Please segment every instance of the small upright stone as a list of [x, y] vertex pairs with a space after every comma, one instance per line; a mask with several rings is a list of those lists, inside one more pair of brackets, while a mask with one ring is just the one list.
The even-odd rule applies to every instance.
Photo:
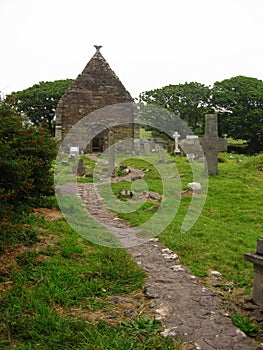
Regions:
[[70, 162], [75, 162], [76, 159], [74, 155], [70, 154], [68, 160]]
[[150, 143], [146, 142], [145, 144], [144, 142], [144, 148], [145, 156], [150, 156], [151, 152], [150, 154]]
[[257, 304], [261, 306], [263, 306], [263, 237], [262, 237], [258, 240], [257, 244], [257, 248], [255, 253], [248, 253], [244, 256], [246, 260], [253, 263], [254, 265], [254, 274], [253, 295], [253, 301]]
[[115, 168], [115, 147], [114, 138], [114, 134], [111, 130], [109, 133], [110, 143], [110, 147], [108, 149], [108, 158], [109, 156], [108, 165], [108, 176], [112, 176]]
[[258, 240], [257, 244], [257, 248], [256, 253], [259, 255], [263, 256], [263, 237], [262, 237]]
[[78, 163], [77, 170], [77, 176], [80, 177], [84, 176], [85, 172], [84, 164], [83, 163], [83, 159], [80, 159]]
[[162, 146], [161, 146], [157, 144], [156, 146], [156, 150], [158, 155], [158, 163], [160, 164], [164, 162], [163, 156], [162, 152], [163, 152]]

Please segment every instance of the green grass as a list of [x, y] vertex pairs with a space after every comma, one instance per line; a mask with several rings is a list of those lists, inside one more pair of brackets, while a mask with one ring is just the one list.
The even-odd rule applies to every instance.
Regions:
[[[7, 221], [3, 223], [0, 233], [2, 240], [1, 253], [12, 257], [17, 248], [13, 265], [0, 274], [0, 283], [11, 285], [0, 298], [0, 346], [5, 349], [146, 349], [180, 349], [180, 344], [174, 344], [171, 340], [160, 337], [160, 325], [151, 319], [143, 316], [134, 318], [124, 316], [112, 323], [103, 321], [89, 322], [84, 315], [99, 312], [108, 312], [109, 298], [115, 295], [127, 296], [141, 289], [145, 275], [124, 250], [104, 247], [90, 243], [74, 232], [64, 220], [50, 222], [41, 217], [24, 214], [15, 225]], [[181, 234], [181, 227], [190, 204], [191, 197], [182, 196], [175, 217], [159, 236], [160, 240], [179, 254], [181, 262], [187, 265], [195, 275], [206, 278], [209, 270], [221, 271], [223, 280], [235, 283], [235, 288], [244, 288], [247, 292], [251, 292], [253, 277], [253, 266], [244, 260], [244, 254], [250, 251], [255, 251], [257, 239], [262, 236], [262, 226], [263, 156], [245, 157], [243, 163], [236, 163], [238, 156], [230, 160], [228, 154], [219, 154], [226, 161], [219, 164], [219, 176], [209, 176], [209, 188], [203, 211], [190, 231]], [[127, 161], [130, 166], [146, 170], [143, 182], [112, 184], [111, 188], [114, 196], [125, 187], [140, 192], [146, 184], [149, 190], [163, 194], [166, 190], [161, 180], [163, 176], [168, 180], [166, 164], [160, 165], [161, 176], [155, 168], [156, 154], [152, 165], [144, 159], [134, 159]], [[191, 168], [184, 158], [175, 158], [177, 171], [172, 178], [185, 190], [188, 182], [193, 181]], [[148, 210], [152, 204], [147, 202], [131, 213], [119, 214], [134, 226], [148, 221], [154, 214]], [[246, 328], [245, 331], [255, 333], [246, 319], [241, 316], [234, 317], [233, 321]], [[64, 199], [63, 208], [67, 213], [72, 212], [72, 221], [78, 206]], [[79, 317], [72, 317], [71, 309], [79, 310]], [[164, 207], [170, 200], [169, 194], [162, 204]], [[82, 221], [82, 213], [78, 210], [78, 220]], [[173, 213], [175, 206], [168, 206]], [[105, 189], [103, 184], [101, 192]]]
[[72, 167], [77, 165], [77, 162], [79, 158], [83, 159], [83, 164], [85, 168], [85, 174], [94, 172], [93, 171], [95, 166], [96, 166], [96, 162], [83, 155], [81, 156], [76, 156], [75, 162], [68, 162], [68, 164], [63, 166], [62, 161], [67, 162], [69, 157], [68, 155], [64, 155], [58, 158], [61, 160], [56, 162], [55, 171], [55, 184], [58, 185], [63, 185], [67, 183], [76, 182], [84, 183], [93, 182], [93, 177], [77, 177], [75, 173], [73, 171]]
[[144, 128], [140, 128], [140, 139], [147, 138], [152, 138], [152, 132], [150, 131], [145, 130]]
[[[83, 164], [85, 168], [85, 174], [89, 173], [93, 174], [92, 173], [96, 165], [96, 162], [83, 155], [83, 156], [80, 157], [83, 159]], [[82, 183], [86, 183], [93, 182], [94, 178], [89, 176], [80, 178], [82, 177], [77, 178], [77, 182]]]
[[[137, 226], [142, 223], [147, 221], [154, 215], [149, 210], [153, 205], [153, 203], [148, 203], [143, 199], [139, 200], [132, 204], [128, 201], [123, 204], [123, 198], [121, 203], [116, 203], [115, 207], [113, 203], [113, 198], [118, 198], [119, 194], [122, 190], [132, 190], [137, 195], [141, 193], [151, 191], [163, 194], [163, 185], [160, 173], [158, 171], [151, 163], [144, 159], [138, 159], [135, 158], [125, 161], [120, 164], [127, 165], [145, 171], [145, 177], [141, 180], [130, 182], [123, 180], [116, 183], [99, 185], [100, 193], [106, 205], [117, 213], [119, 213], [119, 217], [132, 223], [131, 226]], [[137, 206], [139, 210], [136, 210]], [[120, 214], [120, 210], [123, 212]], [[134, 197], [135, 201], [136, 197]]]
[[252, 282], [253, 266], [244, 260], [244, 253], [251, 251], [255, 251], [257, 239], [261, 236], [263, 222], [261, 213], [263, 184], [262, 175], [258, 169], [258, 165], [262, 163], [263, 156], [247, 158], [243, 163], [236, 164], [235, 160], [230, 160], [226, 154], [226, 162], [219, 164], [219, 176], [209, 176], [209, 190], [204, 208], [198, 220], [192, 229], [188, 232], [184, 234], [179, 233], [181, 221], [185, 213], [184, 208], [180, 211], [178, 220], [172, 223], [168, 229], [162, 233], [161, 238], [167, 244], [178, 252], [182, 261], [189, 266], [193, 273], [199, 276], [206, 276], [209, 269], [219, 270], [223, 275], [226, 280], [234, 282], [237, 287], [245, 287], [251, 288]]
[[[228, 154], [223, 154], [218, 155], [225, 160], [219, 164], [219, 176], [209, 176], [209, 187], [205, 204], [200, 216], [192, 228], [187, 233], [181, 233], [182, 224], [190, 204], [191, 198], [182, 196], [178, 210], [174, 219], [168, 227], [164, 229], [159, 238], [169, 247], [177, 252], [180, 256], [181, 262], [187, 265], [194, 274], [201, 277], [206, 277], [209, 270], [217, 270], [222, 273], [224, 279], [235, 283], [236, 288], [246, 288], [247, 291], [251, 291], [253, 276], [253, 265], [244, 260], [244, 254], [250, 251], [255, 251], [257, 239], [262, 235], [263, 220], [262, 215], [262, 202], [263, 180], [262, 176], [263, 166], [263, 155], [243, 157], [244, 162], [236, 163], [239, 156], [235, 154], [234, 159], [230, 159]], [[149, 206], [145, 204], [133, 213], [119, 214], [119, 216], [129, 221], [133, 227], [146, 221], [154, 214], [148, 212]], [[182, 185], [182, 189], [186, 189], [187, 183], [193, 181], [191, 168], [184, 158], [175, 158]], [[160, 181], [149, 165], [150, 170], [144, 178], [150, 189], [162, 193]], [[138, 159], [128, 163], [134, 167], [143, 168], [142, 160]], [[123, 183], [111, 185], [115, 194], [123, 187]], [[171, 206], [170, 211], [175, 209]]]
[[228, 145], [242, 145], [247, 144], [247, 141], [243, 140], [236, 140], [232, 138], [229, 138], [227, 139]]
[[[124, 314], [112, 324], [101, 320], [92, 323], [87, 320], [85, 316], [101, 311], [103, 315], [109, 309], [109, 297], [116, 295], [127, 296], [140, 290], [144, 282], [145, 273], [134, 262], [124, 249], [111, 249], [89, 243], [72, 230], [64, 220], [46, 221], [43, 217], [31, 215], [24, 215], [23, 222], [20, 218], [20, 225], [30, 227], [34, 232], [35, 240], [29, 244], [23, 245], [20, 240], [16, 240], [16, 247], [12, 238], [6, 239], [2, 252], [7, 258], [7, 262], [12, 257], [10, 266], [0, 274], [0, 283], [12, 283], [10, 288], [1, 295], [0, 304], [0, 347], [4, 349], [93, 349], [180, 349], [179, 345], [174, 344], [170, 339], [165, 339], [160, 336], [161, 327], [158, 322], [146, 317], [127, 318]], [[79, 316], [72, 316], [71, 310], [78, 310]]]
[[251, 323], [249, 317], [240, 316], [236, 314], [233, 314], [231, 318], [233, 323], [240, 329], [244, 332], [251, 337], [256, 337], [257, 333], [260, 329], [261, 328], [255, 325], [256, 324]]
[[[108, 185], [99, 186], [101, 194], [107, 206], [117, 213], [119, 217], [130, 222], [131, 226], [140, 226], [143, 235], [152, 237], [158, 235], [174, 219], [181, 200], [180, 193], [182, 189], [186, 189], [188, 182], [193, 181], [192, 167], [193, 167], [197, 178], [203, 177], [203, 166], [198, 163], [193, 166], [188, 163], [183, 159], [180, 164], [170, 163], [171, 159], [167, 154], [163, 155], [166, 162], [159, 164], [157, 154], [153, 154], [149, 157], [132, 158], [121, 163], [144, 171], [145, 175], [142, 180], [137, 180], [131, 183], [123, 180], [118, 183], [112, 183], [110, 190]], [[133, 190], [135, 194], [132, 201], [126, 201], [129, 203], [119, 203], [114, 199], [114, 195], [118, 197], [118, 195], [122, 189]], [[164, 200], [157, 202], [147, 201], [141, 198], [141, 193], [149, 191], [156, 192], [163, 196]], [[196, 204], [201, 205], [203, 200], [196, 197], [194, 200]], [[154, 209], [158, 204], [161, 204], [160, 210]], [[189, 226], [190, 222], [188, 217], [188, 220], [184, 226]], [[189, 198], [184, 201], [189, 204]], [[202, 178], [200, 181], [204, 181]]]

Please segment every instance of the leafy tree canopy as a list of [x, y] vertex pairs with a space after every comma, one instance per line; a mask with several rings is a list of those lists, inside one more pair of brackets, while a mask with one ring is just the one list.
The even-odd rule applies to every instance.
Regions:
[[[139, 99], [142, 102], [149, 104], [153, 104], [167, 109], [174, 114], [180, 117], [188, 126], [190, 126], [195, 133], [199, 134], [203, 133], [204, 119], [205, 114], [211, 110], [210, 105], [211, 90], [208, 86], [195, 82], [176, 85], [170, 85], [157, 89], [144, 92], [140, 94]], [[162, 124], [166, 121], [162, 119]], [[172, 124], [170, 120], [168, 124]]]
[[213, 92], [213, 98], [212, 100], [215, 110], [221, 113], [219, 120], [221, 129], [226, 135], [235, 139], [242, 139], [248, 141], [249, 150], [254, 153], [263, 150], [263, 81], [255, 78], [240, 76], [239, 76], [214, 83]]
[[18, 111], [28, 117], [31, 122], [37, 125], [41, 125], [50, 132], [51, 135], [54, 135], [55, 125], [54, 119], [56, 106], [60, 98], [65, 92], [69, 86], [74, 80], [69, 79], [64, 80], [59, 80], [52, 82], [41, 82], [27, 89], [20, 91], [12, 93], [12, 98], [16, 99], [16, 107]]

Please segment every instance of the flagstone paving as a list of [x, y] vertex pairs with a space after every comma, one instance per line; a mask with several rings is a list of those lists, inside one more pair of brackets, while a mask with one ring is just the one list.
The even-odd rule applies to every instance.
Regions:
[[[147, 279], [144, 287], [144, 291], [147, 296], [152, 299], [152, 308], [156, 318], [160, 320], [164, 329], [163, 336], [171, 336], [176, 340], [180, 340], [189, 343], [189, 349], [201, 349], [206, 350], [219, 349], [250, 350], [263, 349], [263, 346], [256, 344], [241, 331], [233, 325], [230, 318], [225, 312], [221, 303], [220, 299], [215, 296], [213, 292], [199, 283], [197, 278], [189, 273], [188, 269], [180, 263], [177, 254], [162, 245], [157, 238], [153, 238], [148, 241], [141, 244], [135, 245], [127, 249], [134, 258], [138, 265], [142, 267], [147, 273]], [[125, 221], [117, 219], [116, 215], [106, 208], [103, 203], [96, 190], [96, 186], [92, 183], [79, 183], [77, 187], [82, 200], [90, 215], [119, 237], [124, 237], [129, 234], [131, 229]]]

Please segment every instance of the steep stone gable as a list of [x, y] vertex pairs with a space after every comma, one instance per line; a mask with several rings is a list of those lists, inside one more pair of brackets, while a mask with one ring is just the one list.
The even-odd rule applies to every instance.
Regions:
[[98, 50], [95, 54], [85, 67], [83, 71], [73, 83], [69, 89], [69, 90], [73, 91], [78, 90], [87, 90], [92, 91], [94, 97], [103, 95], [107, 100], [108, 103], [105, 105], [112, 104], [111, 101], [115, 100], [117, 102], [125, 102], [133, 100], [130, 94], [125, 88], [117, 76], [99, 51]]
[[68, 89], [59, 102], [56, 111], [56, 137], [61, 140], [63, 139], [66, 134], [74, 124], [84, 117], [101, 108], [118, 103], [127, 102], [132, 102], [133, 100], [131, 96], [102, 55], [96, 46], [97, 51], [88, 63], [82, 72]]

